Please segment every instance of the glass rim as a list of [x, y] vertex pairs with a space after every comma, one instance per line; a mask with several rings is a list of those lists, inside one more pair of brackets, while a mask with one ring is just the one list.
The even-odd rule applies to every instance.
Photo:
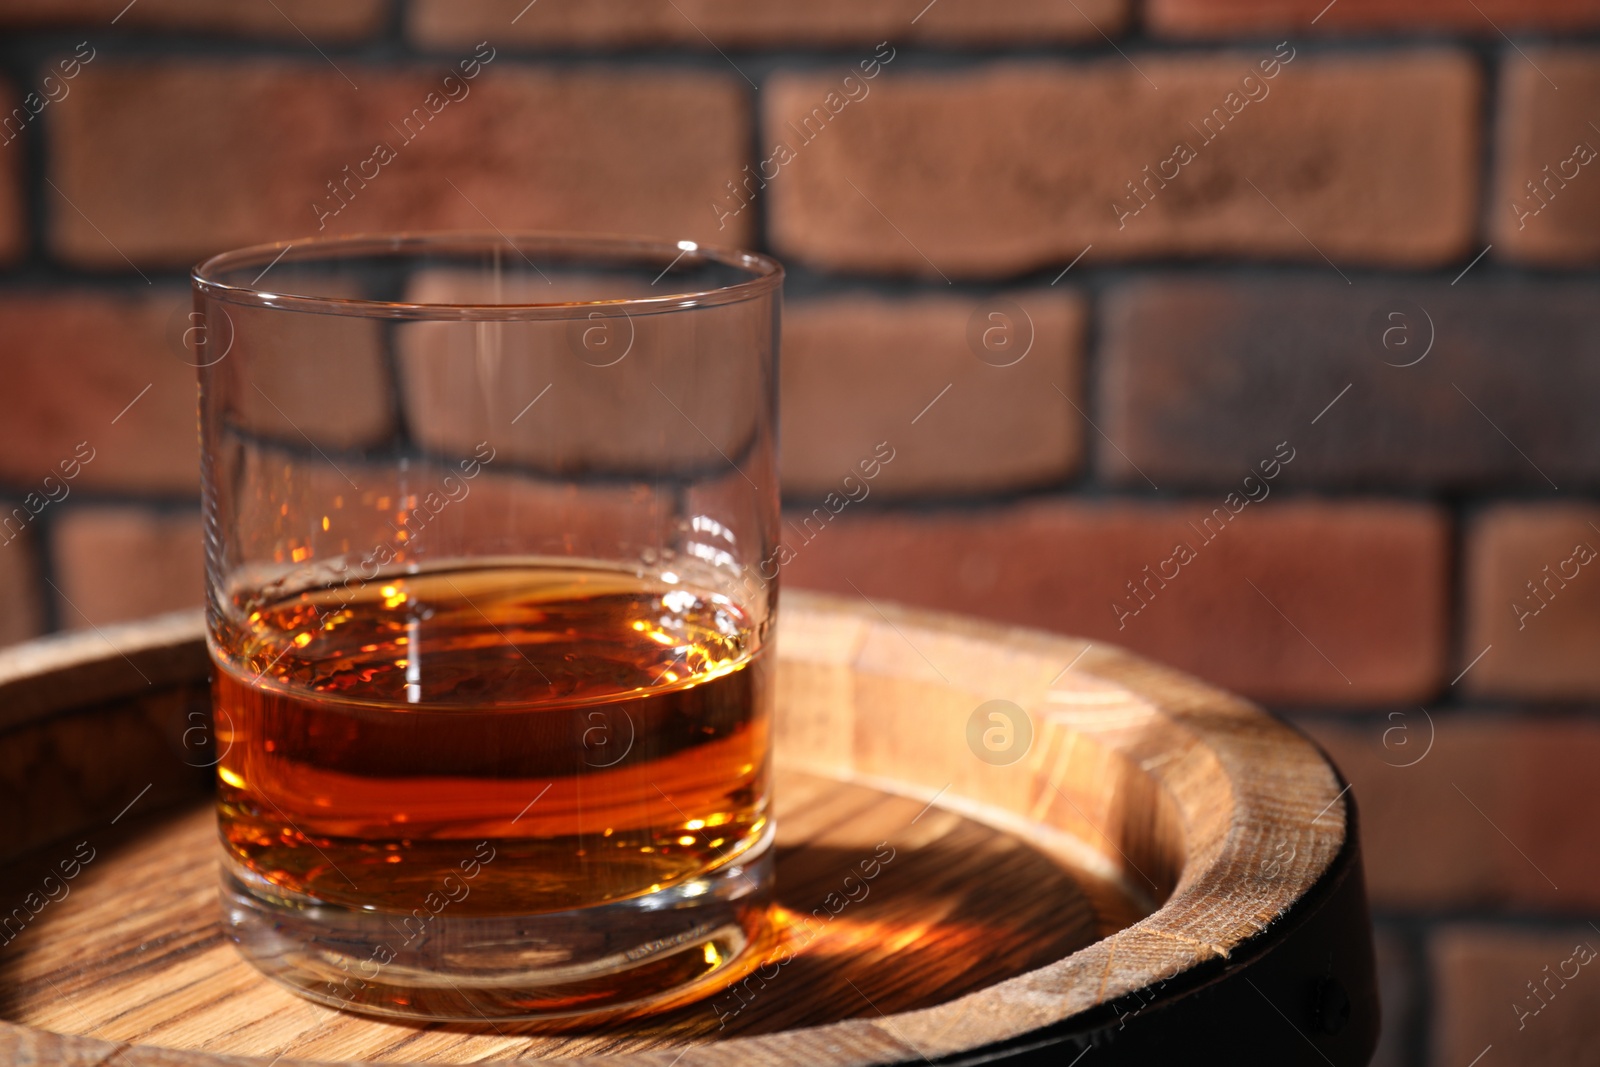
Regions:
[[[196, 293], [235, 304], [273, 309], [370, 318], [510, 321], [572, 318], [594, 308], [615, 309], [616, 314], [648, 314], [747, 301], [778, 290], [786, 274], [780, 262], [767, 255], [690, 241], [622, 235], [540, 231], [450, 230], [355, 234], [305, 238], [246, 246], [207, 257], [193, 267], [189, 278]], [[656, 257], [666, 270], [688, 253], [749, 274], [744, 280], [707, 289], [670, 291], [660, 296], [536, 302], [479, 303], [391, 301], [275, 292], [258, 284], [266, 273], [296, 249], [291, 261], [320, 262], [371, 255], [400, 256], [453, 246], [488, 249], [507, 244], [538, 270], [527, 254], [535, 248], [594, 258], [635, 256]], [[231, 284], [220, 279], [222, 272], [258, 266], [262, 272], [248, 285]]]

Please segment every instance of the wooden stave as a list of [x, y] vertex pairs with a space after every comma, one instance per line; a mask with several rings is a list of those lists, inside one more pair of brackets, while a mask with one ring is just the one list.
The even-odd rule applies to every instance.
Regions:
[[[1282, 855], [1264, 852], [1265, 842], [1239, 841], [1236, 824], [1196, 845], [1205, 812], [1186, 811], [1187, 859], [1166, 902], [1150, 917], [1066, 959], [933, 1008], [698, 1046], [571, 1060], [595, 1064], [868, 1063], [923, 1059], [965, 1061], [974, 1050], [1026, 1049], [1045, 1040], [1110, 1047], [1105, 1015], [1118, 999], [1165, 980], [1162, 1010], [1213, 984], [1229, 957], [1244, 963], [1282, 941], [1320, 889], [1337, 882], [1344, 901], [1342, 927], [1348, 933], [1352, 884], [1370, 954], [1356, 838], [1346, 831], [1353, 814], [1335, 772], [1311, 743], [1249, 703], [1109, 646], [924, 612], [791, 592], [785, 595], [784, 632], [792, 640], [796, 620], [859, 631], [849, 657], [792, 659], [819, 669], [844, 667], [853, 677], [888, 668], [917, 671], [916, 659], [942, 674], [911, 640], [964, 642], [992, 652], [995, 666], [1029, 657], [1036, 662], [1085, 664], [1084, 674], [1110, 680], [1153, 705], [1170, 744], [1176, 726], [1191, 742], [1182, 754], [1143, 772], [1166, 790], [1195, 787], [1173, 768], [1191, 760], [1225, 772], [1238, 824], [1260, 814], [1269, 786], [1250, 788], [1246, 772], [1269, 765], [1310, 771], [1324, 788], [1307, 796], [1330, 801], [1301, 864], [1261, 889], [1253, 915], [1236, 905], [1199, 916], [1207, 921], [1174, 938], [1167, 928], [1179, 910], [1192, 917], [1222, 883]], [[84, 711], [86, 705], [113, 703], [163, 685], [184, 690], [190, 704], [207, 668], [199, 613], [181, 613], [92, 633], [63, 635], [0, 652], [0, 732]], [[0, 1020], [0, 1054], [10, 1062], [98, 1062], [118, 1052], [126, 1063], [204, 1065], [266, 1062], [39, 1032]], [[1098, 967], [1101, 979], [1086, 999], [1077, 980]], [[1370, 975], [1362, 982], [1359, 962], [1352, 983], [1358, 993], [1370, 993]], [[1141, 963], [1112, 973], [1115, 959], [1131, 955]], [[964, 1025], [957, 1039], [950, 1038], [953, 1012]], [[965, 692], [974, 696], [985, 681], [976, 677]], [[1209, 804], [1214, 810], [1217, 782], [1212, 781]], [[909, 685], [904, 673], [887, 676]], [[1130, 743], [1118, 755], [1138, 750]]]

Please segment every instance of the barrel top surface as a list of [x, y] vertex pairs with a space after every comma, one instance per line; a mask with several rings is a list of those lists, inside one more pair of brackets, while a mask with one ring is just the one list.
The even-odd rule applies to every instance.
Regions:
[[[779, 902], [792, 914], [825, 913], [828, 925], [745, 1000], [725, 998], [591, 1032], [556, 1032], [533, 1024], [417, 1025], [338, 1013], [295, 997], [256, 974], [225, 942], [215, 899], [215, 831], [204, 794], [206, 767], [187, 735], [205, 701], [206, 660], [198, 612], [54, 638], [0, 652], [0, 793], [21, 833], [0, 876], [0, 901], [28, 901], [27, 920], [0, 948], [0, 1060], [117, 1058], [125, 1064], [436, 1062], [547, 1056], [591, 1064], [859, 1064], [930, 1060], [1003, 1042], [1070, 1019], [1259, 943], [1317, 885], [1345, 843], [1348, 816], [1338, 775], [1311, 743], [1252, 704], [1108, 645], [884, 605], [785, 592], [778, 639]], [[978, 743], [994, 700], [1022, 708], [1025, 739], [997, 756]], [[78, 859], [65, 895], [40, 896], [43, 877]]]

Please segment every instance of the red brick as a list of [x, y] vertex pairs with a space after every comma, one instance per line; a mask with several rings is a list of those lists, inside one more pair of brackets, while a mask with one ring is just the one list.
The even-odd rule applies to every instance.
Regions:
[[1468, 689], [1481, 694], [1546, 700], [1583, 699], [1600, 696], [1600, 506], [1564, 503], [1500, 505], [1475, 518], [1469, 527], [1466, 552], [1466, 632], [1462, 654], [1468, 660], [1489, 649], [1463, 680]]
[[0, 421], [0, 479], [20, 492], [47, 492], [43, 478], [61, 473], [60, 463], [71, 460], [83, 441], [94, 455], [64, 487], [68, 494], [85, 488], [193, 494], [198, 486], [195, 370], [181, 362], [167, 344], [165, 327], [174, 310], [189, 305], [188, 292], [164, 289], [159, 295], [130, 297], [97, 292], [9, 292], [0, 297], [0, 337], [6, 338], [5, 375], [7, 389], [28, 402], [11, 405], [7, 419]]
[[[897, 454], [872, 488], [890, 495], [995, 492], [1060, 481], [1076, 471], [1081, 454], [1080, 375], [1084, 306], [1074, 294], [1057, 290], [1030, 290], [977, 299], [935, 296], [895, 301], [863, 296], [792, 302], [785, 309], [782, 374], [784, 488], [792, 496], [838, 491], [841, 479], [884, 440]], [[1014, 346], [978, 357], [985, 329], [996, 344]], [[968, 334], [975, 317], [979, 321], [977, 350]]]
[[[779, 168], [766, 191], [774, 241], [780, 251], [826, 267], [942, 275], [1001, 275], [1073, 260], [1092, 243], [1087, 263], [1166, 255], [1244, 255], [1351, 264], [1431, 265], [1451, 260], [1471, 247], [1476, 212], [1479, 73], [1464, 55], [1439, 49], [1361, 57], [1297, 55], [1269, 81], [1251, 81], [1257, 103], [1231, 98], [1241, 108], [1210, 144], [1197, 131], [1202, 118], [1226, 101], [1274, 50], [1263, 47], [1204, 57], [1148, 54], [1078, 63], [1001, 64], [962, 73], [903, 73], [891, 67], [844, 105], [840, 76], [777, 74], [764, 89], [763, 153]], [[809, 142], [795, 132], [802, 117], [826, 106], [832, 91], [837, 113]], [[1197, 155], [1161, 188], [1156, 170], [1184, 141]], [[1137, 216], [1119, 217], [1140, 204], [1128, 187], [1148, 166], [1153, 197]]]
[[[1259, 699], [1292, 704], [1349, 704], [1420, 699], [1437, 690], [1445, 647], [1447, 527], [1440, 511], [1420, 505], [1266, 500], [1245, 508], [1207, 542], [1196, 532], [1211, 505], [1227, 511], [1221, 492], [1213, 502], [1178, 505], [1099, 504], [1046, 502], [969, 513], [856, 514], [846, 511], [806, 542], [789, 527], [794, 557], [783, 570], [794, 585], [919, 605], [1071, 633], [1123, 645]], [[1135, 616], [1119, 619], [1112, 603], [1139, 604], [1124, 585], [1155, 571], [1185, 541], [1196, 554]]]
[[1167, 36], [1208, 37], [1278, 33], [1354, 33], [1389, 30], [1439, 30], [1497, 38], [1500, 31], [1578, 29], [1600, 26], [1600, 4], [1593, 0], [1476, 0], [1472, 4], [1446, 0], [1291, 0], [1145, 0], [1144, 23], [1154, 33]]
[[1381, 923], [1374, 929], [1374, 941], [1380, 998], [1381, 1028], [1379, 1043], [1369, 1067], [1408, 1067], [1413, 1030], [1416, 1026], [1421, 992], [1417, 961], [1411, 947], [1397, 931]]
[[136, 507], [91, 506], [66, 508], [53, 520], [51, 537], [60, 601], [56, 610], [64, 628], [73, 629], [143, 618], [156, 614], [201, 605], [204, 590], [202, 528], [198, 512], [164, 513]]
[[1434, 1064], [1465, 1066], [1481, 1055], [1481, 1064], [1509, 1067], [1575, 1067], [1600, 1062], [1600, 1029], [1593, 1023], [1600, 1010], [1600, 932], [1585, 922], [1537, 929], [1468, 925], [1450, 925], [1432, 935], [1430, 950], [1434, 995], [1432, 1028]]
[[436, 48], [457, 47], [484, 39], [541, 48], [669, 45], [707, 50], [714, 48], [872, 45], [882, 40], [973, 45], [1100, 39], [1099, 32], [1115, 33], [1127, 19], [1125, 0], [1080, 0], [1067, 6], [1046, 0], [1013, 0], [1001, 6], [979, 0], [942, 0], [930, 6], [925, 0], [818, 0], [800, 5], [771, 0], [616, 0], [601, 5], [578, 0], [542, 0], [530, 7], [525, 0], [413, 0], [408, 32], [418, 43]]
[[52, 202], [47, 225], [51, 249], [76, 264], [125, 268], [120, 252], [142, 263], [180, 264], [233, 245], [316, 234], [320, 218], [313, 204], [339, 205], [326, 185], [372, 157], [376, 143], [387, 143], [396, 155], [363, 188], [352, 183], [350, 201], [337, 216], [320, 219], [329, 232], [450, 228], [638, 232], [738, 244], [749, 235], [747, 221], [718, 232], [711, 198], [745, 163], [749, 124], [742, 86], [734, 77], [675, 71], [530, 70], [499, 56], [463, 89], [408, 143], [397, 124], [442, 87], [440, 71], [393, 72], [341, 61], [345, 77], [317, 61], [246, 60], [151, 63], [100, 60], [79, 75], [74, 103], [51, 126], [52, 177], [83, 214]]
[[[10, 128], [0, 128], [0, 139], [10, 138], [4, 143], [0, 143], [0, 263], [19, 259], [26, 247], [26, 210], [22, 182], [27, 140]], [[0, 104], [4, 115], [9, 115], [22, 103], [22, 95], [6, 80], [0, 78]]]
[[1411, 706], [1369, 719], [1318, 717], [1300, 723], [1328, 752], [1352, 784], [1362, 812], [1362, 841], [1369, 892], [1375, 907], [1413, 911], [1507, 907], [1519, 910], [1593, 910], [1600, 907], [1600, 854], [1594, 849], [1590, 815], [1600, 804], [1600, 781], [1592, 771], [1600, 754], [1600, 724], [1571, 718], [1437, 710]]
[[0, 645], [9, 645], [38, 635], [43, 631], [44, 623], [37, 576], [36, 529], [32, 520], [25, 526], [11, 516], [21, 502], [14, 498], [0, 502], [0, 516], [11, 519], [0, 532]]
[[387, 0], [340, 0], [336, 4], [315, 0], [276, 0], [272, 3], [219, 4], [206, 0], [125, 0], [0, 0], [0, 26], [35, 27], [78, 26], [101, 31], [115, 22], [118, 28], [142, 28], [223, 33], [254, 37], [283, 38], [301, 42], [306, 34], [320, 41], [341, 41], [357, 39], [376, 33], [385, 22]]
[[[1300, 450], [1285, 479], [1295, 485], [1423, 488], [1521, 485], [1541, 489], [1594, 483], [1600, 470], [1600, 424], [1593, 416], [1594, 398], [1600, 395], [1600, 365], [1589, 355], [1600, 347], [1600, 288], [1589, 282], [1550, 281], [1374, 282], [1351, 288], [1330, 273], [1326, 279], [1266, 280], [1153, 279], [1115, 289], [1105, 308], [1098, 422], [1117, 447], [1099, 446], [1097, 467], [1111, 481], [1143, 487], [1146, 475], [1161, 487], [1232, 484], [1273, 443], [1287, 438]], [[1389, 350], [1381, 342], [1388, 328], [1399, 329]]]
[[[225, 304], [227, 325], [219, 328], [219, 336], [226, 338], [225, 357], [218, 357], [215, 395], [229, 425], [260, 438], [289, 442], [290, 449], [299, 450], [307, 439], [328, 452], [385, 444], [392, 434], [392, 403], [383, 324], [374, 319], [352, 316], [293, 314], [269, 308]], [[281, 282], [294, 275], [279, 266]]]
[[1600, 128], [1594, 103], [1600, 99], [1600, 49], [1555, 50], [1531, 48], [1524, 55], [1508, 51], [1502, 57], [1492, 195], [1488, 207], [1490, 231], [1498, 255], [1517, 262], [1565, 266], [1594, 265], [1600, 258]]
[[[638, 315], [615, 326], [615, 366], [597, 367], [574, 356], [582, 344], [567, 322], [551, 320], [502, 324], [491, 331], [498, 362], [484, 367], [485, 330], [475, 323], [428, 323], [396, 331], [392, 340], [411, 436], [437, 454], [465, 456], [486, 440], [505, 463], [557, 474], [700, 470], [706, 478], [731, 477], [744, 495], [752, 484], [775, 485], [770, 427], [761, 426], [772, 398], [771, 306], [724, 303], [684, 315]], [[595, 282], [552, 267], [548, 283], [527, 270], [517, 279], [429, 275], [413, 279], [413, 292], [428, 302], [468, 299], [596, 299]], [[742, 477], [728, 461], [734, 455], [751, 469]], [[641, 290], [655, 271], [633, 280]]]

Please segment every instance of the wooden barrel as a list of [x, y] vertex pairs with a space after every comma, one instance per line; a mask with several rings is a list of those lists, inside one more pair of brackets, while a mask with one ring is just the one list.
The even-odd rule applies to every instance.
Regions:
[[353, 1062], [429, 1063], [542, 1056], [613, 1066], [1053, 1063], [1367, 1064], [1378, 1027], [1371, 941], [1351, 800], [1337, 772], [1308, 740], [1250, 703], [1110, 646], [909, 610], [786, 593], [778, 642], [778, 897], [803, 933], [787, 952], [730, 991], [685, 1009], [586, 1032], [507, 1023], [421, 1025], [330, 1011], [270, 984], [237, 955], [219, 923], [206, 658], [199, 615], [185, 614], [34, 642], [0, 653], [0, 856], [0, 1062], [138, 1066]]

